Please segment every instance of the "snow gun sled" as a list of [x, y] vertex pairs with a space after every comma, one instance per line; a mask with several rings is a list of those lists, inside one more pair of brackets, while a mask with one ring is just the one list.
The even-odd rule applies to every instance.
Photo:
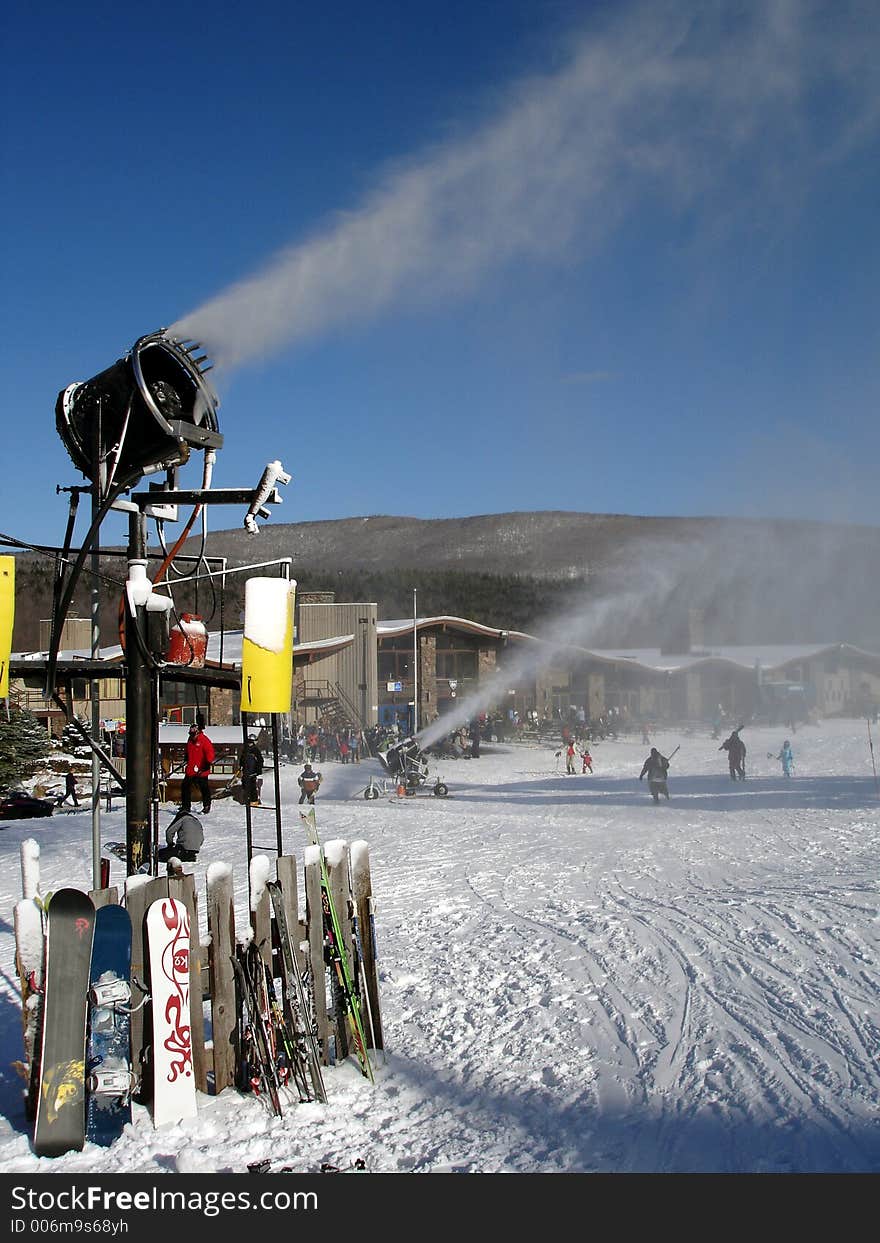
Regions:
[[379, 758], [387, 774], [380, 784], [371, 779], [364, 793], [365, 799], [377, 799], [381, 793], [388, 793], [389, 785], [401, 798], [427, 792], [439, 797], [447, 797], [449, 788], [439, 778], [428, 788], [428, 761], [415, 740], [408, 738], [379, 753]]

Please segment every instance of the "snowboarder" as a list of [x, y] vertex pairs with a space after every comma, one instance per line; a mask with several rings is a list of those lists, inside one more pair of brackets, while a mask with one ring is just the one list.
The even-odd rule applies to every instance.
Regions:
[[745, 780], [745, 767], [746, 745], [739, 736], [739, 729], [732, 732], [718, 749], [728, 751], [729, 771], [731, 780]]
[[780, 752], [775, 758], [781, 762], [783, 775], [787, 778], [791, 778], [794, 768], [794, 760], [792, 748], [789, 740], [785, 739]]
[[310, 763], [306, 763], [302, 772], [298, 778], [298, 782], [301, 792], [299, 800], [300, 804], [307, 802], [311, 804], [315, 804], [315, 797], [322, 780], [322, 774], [313, 770]]
[[652, 747], [649, 755], [644, 762], [639, 779], [642, 780], [647, 774], [650, 791], [654, 802], [659, 804], [659, 797], [661, 793], [669, 800], [669, 795], [667, 778], [670, 760], [660, 754], [656, 747]]
[[254, 736], [250, 736], [242, 753], [240, 764], [245, 800], [252, 805], [259, 805], [261, 800], [262, 775], [264, 764], [263, 757]]
[[181, 809], [176, 814], [166, 830], [166, 846], [160, 849], [157, 854], [158, 861], [167, 863], [174, 856], [184, 862], [191, 862], [196, 860], [204, 840], [204, 835], [201, 823], [192, 813]]
[[188, 813], [191, 809], [192, 788], [197, 786], [202, 798], [202, 814], [209, 814], [211, 807], [211, 792], [208, 776], [215, 757], [215, 750], [211, 741], [197, 722], [190, 726], [188, 740], [186, 746], [186, 763], [181, 795], [181, 810]]
[[586, 773], [588, 771], [592, 774], [593, 770], [592, 765], [592, 758], [588, 747], [585, 747], [582, 753], [582, 758], [583, 762], [582, 773]]

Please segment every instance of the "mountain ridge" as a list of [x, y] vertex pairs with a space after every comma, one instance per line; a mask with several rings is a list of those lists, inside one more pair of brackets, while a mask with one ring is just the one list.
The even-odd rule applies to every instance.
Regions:
[[[705, 643], [846, 642], [880, 651], [880, 528], [818, 520], [604, 514], [565, 510], [519, 511], [436, 519], [380, 514], [292, 523], [280, 522], [273, 508], [256, 535], [242, 528], [210, 529], [206, 549], [212, 558], [226, 558], [230, 569], [256, 565], [255, 573], [276, 573], [269, 563], [287, 559], [301, 599], [308, 592], [332, 592], [339, 601], [376, 600], [381, 617], [409, 616], [417, 589], [419, 613], [464, 615], [493, 626], [541, 633], [559, 616], [579, 611], [598, 615], [590, 642], [607, 646], [654, 646], [669, 641], [670, 630], [680, 635], [691, 610], [699, 614]], [[51, 578], [44, 559], [18, 553], [15, 651], [38, 646], [39, 620], [52, 614]], [[221, 611], [227, 628], [240, 625], [245, 574], [230, 575], [223, 609], [204, 582], [190, 594], [180, 586], [174, 590], [177, 611], [195, 611], [216, 627]], [[115, 634], [125, 559], [102, 558], [101, 629], [105, 644]], [[74, 613], [89, 616], [89, 577], [85, 573], [74, 598]], [[180, 550], [193, 557], [201, 552], [201, 536], [192, 534]], [[161, 551], [153, 548], [150, 572], [155, 573]]]

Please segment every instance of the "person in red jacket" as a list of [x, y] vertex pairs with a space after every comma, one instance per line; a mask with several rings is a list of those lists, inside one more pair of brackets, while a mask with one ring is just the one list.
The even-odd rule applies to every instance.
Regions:
[[211, 765], [215, 758], [215, 750], [211, 741], [198, 724], [190, 725], [188, 741], [186, 745], [186, 762], [184, 779], [182, 783], [181, 808], [182, 812], [190, 812], [192, 792], [194, 785], [199, 791], [202, 798], [202, 814], [207, 814], [211, 807], [211, 792], [208, 777]]

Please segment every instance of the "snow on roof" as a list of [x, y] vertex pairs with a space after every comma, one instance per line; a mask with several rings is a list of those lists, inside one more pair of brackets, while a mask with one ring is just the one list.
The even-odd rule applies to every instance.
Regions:
[[415, 625], [418, 629], [443, 625], [473, 633], [499, 638], [510, 638], [530, 639], [534, 637], [523, 632], [513, 631], [487, 625], [451, 615], [436, 615], [438, 616], [391, 620], [378, 620], [377, 625], [377, 636], [388, 637], [413, 631]]
[[[686, 669], [714, 661], [721, 661], [751, 670], [759, 666], [764, 670], [780, 669], [792, 663], [812, 659], [825, 652], [842, 648], [852, 651], [860, 650], [845, 644], [822, 643], [808, 645], [784, 644], [702, 647], [683, 654], [663, 653], [658, 649], [591, 649], [591, 654], [605, 660], [624, 660], [649, 669], [669, 672]], [[876, 658], [876, 654], [862, 653]]]
[[[688, 669], [707, 662], [720, 661], [751, 670], [760, 665], [763, 670], [781, 669], [794, 662], [812, 659], [827, 651], [844, 650], [878, 660], [880, 654], [843, 643], [826, 642], [815, 644], [773, 644], [705, 646], [686, 653], [664, 653], [658, 648], [589, 648], [574, 644], [560, 646], [603, 662], [625, 662], [655, 671], [670, 672]], [[415, 618], [415, 624], [421, 629], [437, 626], [447, 626], [478, 635], [542, 643], [549, 642], [526, 632], [501, 629], [451, 615]], [[312, 655], [330, 654], [353, 643], [356, 636], [348, 634], [293, 645], [294, 660]], [[225, 665], [241, 665], [243, 631], [223, 632], [222, 660]], [[414, 619], [393, 619], [377, 621], [377, 637], [390, 637], [413, 632]], [[221, 633], [212, 631], [208, 636], [206, 658], [211, 664], [221, 661]], [[92, 654], [87, 649], [71, 649], [58, 654], [59, 661], [88, 660]], [[119, 662], [123, 656], [123, 649], [118, 644], [100, 649], [100, 658], [109, 662]], [[12, 659], [23, 662], [48, 659], [48, 652], [14, 653]]]

